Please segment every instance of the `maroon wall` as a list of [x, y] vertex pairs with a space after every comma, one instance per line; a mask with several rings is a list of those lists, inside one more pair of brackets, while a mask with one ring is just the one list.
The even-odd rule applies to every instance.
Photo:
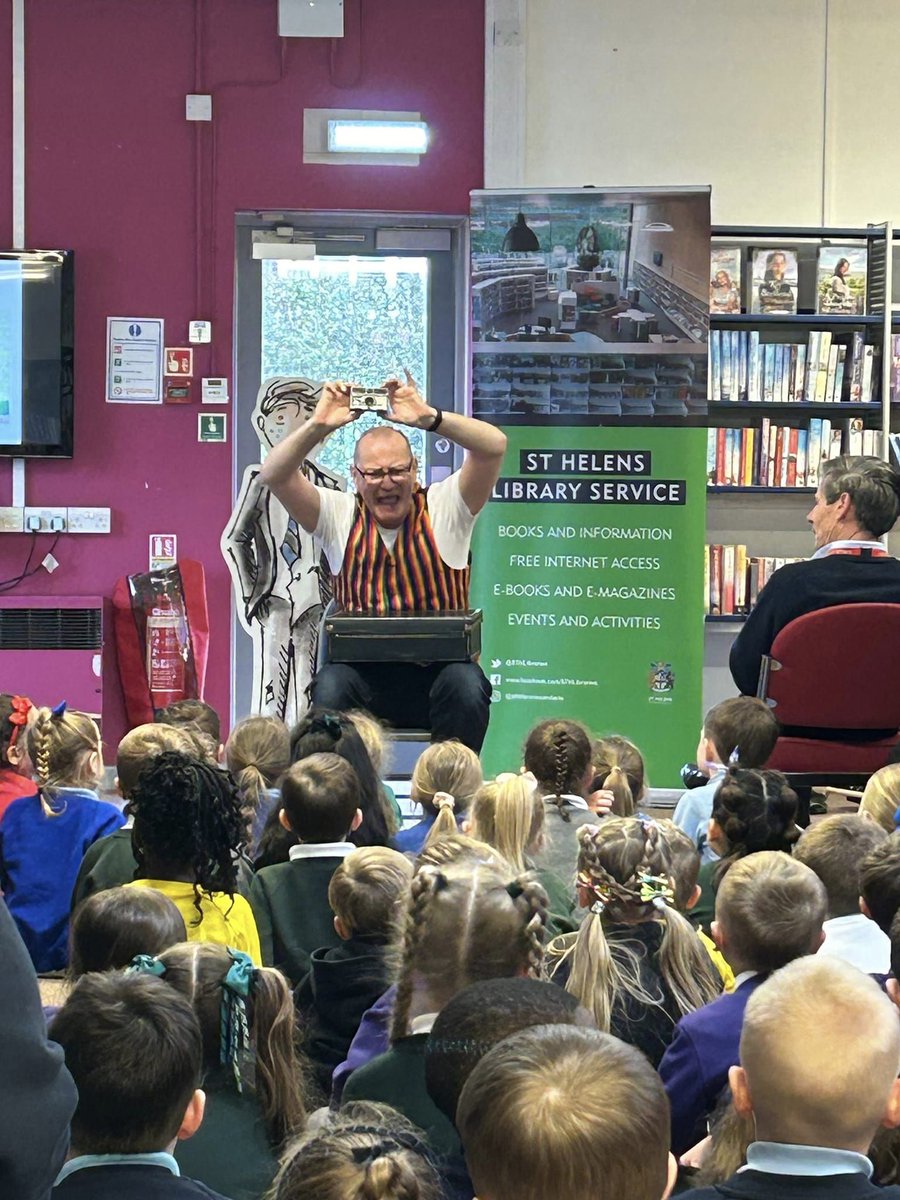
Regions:
[[[195, 317], [212, 319], [214, 343], [195, 350], [196, 393], [201, 374], [232, 374], [234, 212], [243, 209], [362, 209], [465, 213], [470, 189], [482, 186], [484, 0], [361, 0], [361, 39], [353, 29], [357, 0], [347, 0], [348, 36], [343, 42], [277, 38], [276, 0], [28, 0], [26, 11], [26, 239], [28, 246], [71, 247], [76, 251], [76, 432], [74, 461], [28, 464], [27, 504], [110, 505], [113, 533], [104, 537], [62, 537], [55, 553], [61, 565], [51, 577], [43, 571], [16, 589], [34, 595], [109, 594], [117, 576], [146, 569], [149, 532], [176, 532], [181, 556], [201, 559], [207, 571], [212, 645], [206, 697], [227, 718], [229, 703], [230, 579], [217, 545], [231, 506], [231, 430], [227, 447], [196, 443], [197, 395], [191, 407], [123, 407], [104, 403], [105, 322], [108, 315], [164, 317], [167, 344], [187, 344], [187, 322]], [[418, 110], [433, 129], [433, 144], [418, 168], [331, 167], [302, 164], [302, 114], [305, 107]], [[9, 88], [0, 93], [0, 244], [11, 240], [11, 125]], [[28, 537], [0, 537], [0, 579], [13, 575], [28, 553]], [[211, 92], [214, 122], [197, 126], [184, 120], [185, 93]], [[9, 78], [11, 1], [0, 0], [0, 79]], [[0, 459], [0, 504], [10, 503], [10, 465]], [[27, 690], [28, 680], [1, 680], [0, 687]], [[113, 719], [105, 732], [113, 746], [121, 721]]]

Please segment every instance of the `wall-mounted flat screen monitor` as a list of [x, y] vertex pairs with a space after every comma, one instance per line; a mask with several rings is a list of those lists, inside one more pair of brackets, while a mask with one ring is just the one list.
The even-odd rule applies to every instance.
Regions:
[[74, 343], [74, 252], [66, 250], [32, 250], [28, 251], [0, 251], [0, 456], [20, 456], [70, 458], [73, 453]]

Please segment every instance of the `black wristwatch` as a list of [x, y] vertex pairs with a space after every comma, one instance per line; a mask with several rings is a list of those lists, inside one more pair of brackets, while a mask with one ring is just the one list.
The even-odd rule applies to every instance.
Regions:
[[425, 427], [425, 431], [430, 432], [436, 432], [439, 428], [442, 422], [443, 416], [443, 411], [439, 409], [436, 409], [436, 414], [431, 424]]

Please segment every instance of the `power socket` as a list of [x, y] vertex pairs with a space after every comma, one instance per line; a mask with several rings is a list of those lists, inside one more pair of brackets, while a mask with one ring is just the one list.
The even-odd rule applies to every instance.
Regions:
[[24, 531], [35, 533], [59, 533], [66, 531], [68, 520], [67, 507], [58, 507], [46, 508], [26, 506], [24, 510]]
[[111, 508], [69, 507], [67, 511], [68, 515], [67, 531], [71, 533], [88, 534], [109, 534], [111, 530]]
[[6, 506], [8, 507], [0, 507], [0, 533], [22, 533], [24, 530], [24, 511], [22, 507]]

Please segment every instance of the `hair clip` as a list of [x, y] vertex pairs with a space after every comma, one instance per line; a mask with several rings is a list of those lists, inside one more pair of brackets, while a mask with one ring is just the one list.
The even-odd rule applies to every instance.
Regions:
[[731, 767], [737, 767], [740, 762], [739, 746], [736, 745], [729, 756], [728, 761], [728, 765]]
[[507, 884], [505, 889], [512, 900], [517, 900], [524, 892], [524, 888], [516, 879]]
[[51, 713], [54, 718], [60, 718], [65, 714], [67, 706], [67, 701], [65, 699], [51, 709]]
[[640, 902], [653, 904], [656, 908], [661, 906], [656, 902], [661, 900], [663, 907], [674, 901], [674, 892], [669, 878], [664, 875], [655, 876], [645, 872], [640, 872], [637, 877], [640, 887], [639, 896]]
[[126, 970], [126, 974], [133, 975], [150, 975], [163, 978], [166, 972], [166, 967], [158, 958], [145, 954], [140, 954], [135, 956]]

